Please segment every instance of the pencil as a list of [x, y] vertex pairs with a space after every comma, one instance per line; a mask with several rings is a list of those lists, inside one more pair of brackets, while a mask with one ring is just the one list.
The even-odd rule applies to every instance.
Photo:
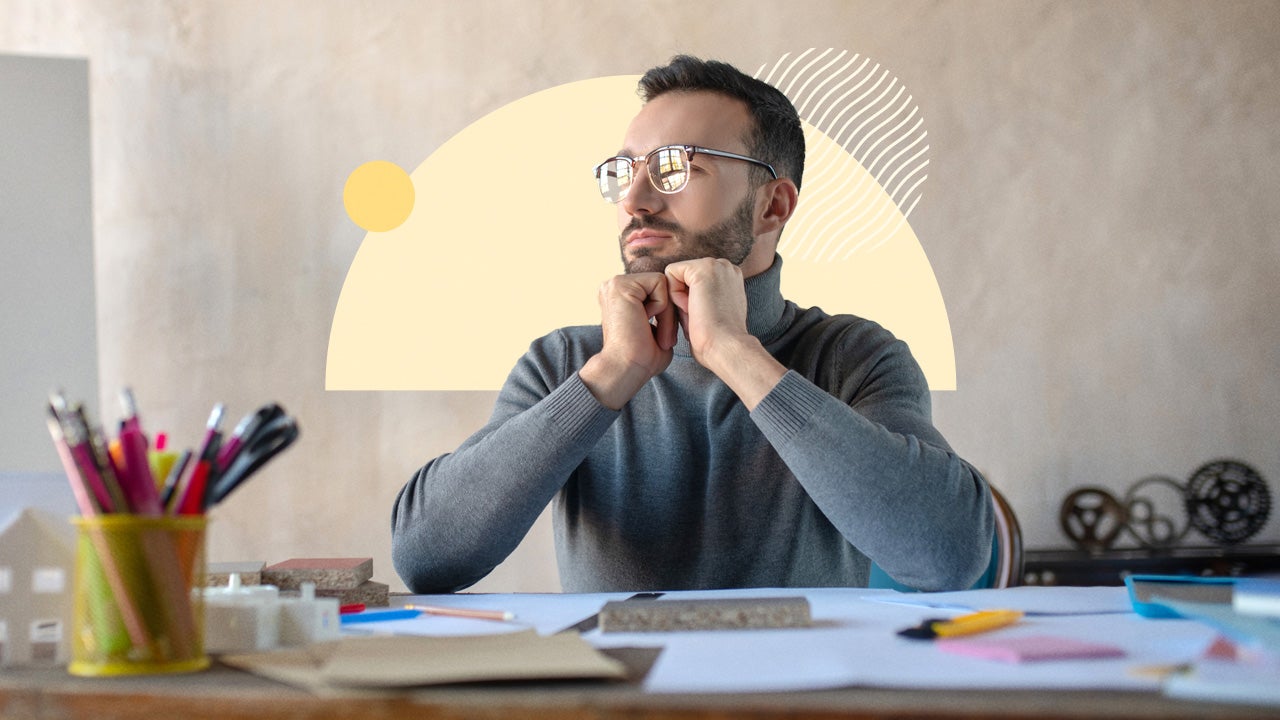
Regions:
[[47, 421], [49, 431], [70, 484], [74, 496], [82, 515], [91, 517], [101, 512], [102, 504], [108, 500], [104, 497], [99, 497], [92, 493], [79, 468], [66, 440], [55, 408], [50, 403], [49, 408], [50, 416]]
[[508, 611], [471, 609], [424, 605], [411, 605], [403, 605], [404, 609], [416, 610], [423, 613], [435, 615], [501, 621], [511, 621], [515, 619], [515, 615]]

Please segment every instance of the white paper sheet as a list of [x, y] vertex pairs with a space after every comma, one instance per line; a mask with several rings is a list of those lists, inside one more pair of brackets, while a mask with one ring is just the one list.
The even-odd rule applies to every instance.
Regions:
[[[1125, 657], [1116, 659], [1062, 660], [1009, 664], [942, 653], [932, 642], [901, 638], [897, 631], [939, 614], [938, 608], [881, 601], [883, 594], [856, 589], [814, 589], [801, 591], [810, 601], [815, 627], [808, 629], [615, 634], [592, 633], [586, 636], [596, 647], [661, 646], [665, 648], [645, 681], [645, 690], [658, 693], [783, 691], [860, 685], [908, 688], [1087, 689], [1158, 690], [1159, 678], [1137, 670], [1149, 666], [1185, 663], [1196, 659], [1214, 638], [1214, 631], [1190, 620], [1148, 620], [1133, 613], [1080, 614], [1071, 610], [1070, 595], [1080, 595], [1079, 609], [1104, 607], [1096, 592], [1077, 587], [1061, 593], [1052, 604], [1019, 600], [1023, 593], [982, 597], [982, 606], [1007, 607], [1020, 605], [1044, 611], [1054, 607], [1055, 615], [1030, 615], [1015, 625], [995, 632], [1005, 635], [1052, 635], [1115, 645], [1125, 650]], [[724, 596], [722, 593], [668, 593], [667, 599]], [[758, 596], [796, 595], [795, 590], [756, 590], [749, 593]]]
[[996, 608], [1020, 610], [1029, 615], [1082, 615], [1133, 612], [1131, 603], [1125, 587], [1055, 587], [1025, 586], [1005, 589], [991, 589], [933, 593], [909, 593], [879, 594], [865, 597], [885, 602], [947, 610], [968, 611]]

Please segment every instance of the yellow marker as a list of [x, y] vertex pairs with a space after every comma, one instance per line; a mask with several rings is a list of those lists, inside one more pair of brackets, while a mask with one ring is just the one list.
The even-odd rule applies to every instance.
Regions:
[[148, 459], [153, 478], [154, 478], [157, 490], [162, 490], [166, 479], [170, 473], [180, 454], [164, 450], [148, 450]]
[[950, 637], [980, 633], [1005, 627], [1014, 623], [1023, 617], [1023, 612], [1011, 610], [986, 610], [956, 617], [946, 621], [932, 623], [932, 629], [938, 637]]

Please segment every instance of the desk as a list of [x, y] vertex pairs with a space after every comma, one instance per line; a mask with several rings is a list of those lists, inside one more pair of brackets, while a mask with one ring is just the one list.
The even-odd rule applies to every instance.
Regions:
[[[639, 670], [653, 660], [656, 650], [629, 645], [601, 648], [633, 670], [633, 682], [593, 682], [499, 683], [386, 692], [343, 691], [320, 697], [215, 663], [209, 671], [190, 675], [97, 679], [69, 677], [62, 669], [22, 669], [0, 672], [0, 720], [105, 720], [134, 717], [202, 720], [206, 718], [320, 720], [355, 718], [436, 718], [491, 717], [722, 719], [729, 718], [914, 718], [961, 719], [985, 717], [1079, 720], [1087, 718], [1158, 718], [1162, 719], [1280, 717], [1280, 709], [1173, 700], [1152, 689], [1136, 691], [1085, 689], [960, 689], [889, 689], [903, 678], [930, 675], [917, 661], [905, 675], [885, 676], [890, 682], [817, 691], [721, 694], [687, 692], [667, 694], [648, 692], [638, 683]], [[816, 638], [835, 633], [840, 636], [839, 657], [862, 664], [865, 670], [885, 665], [887, 657], [906, 651], [930, 662], [945, 662], [929, 648], [897, 637], [892, 628], [922, 610], [860, 599], [854, 591], [805, 591], [814, 603], [814, 620], [827, 626], [749, 636], [766, 663], [781, 639], [798, 640], [812, 657]], [[503, 596], [447, 596], [437, 600], [503, 606]], [[997, 680], [1018, 671], [995, 662], [978, 677]], [[1154, 644], [1180, 632], [1170, 624], [1153, 636]], [[713, 644], [722, 638], [687, 637], [684, 646]], [[1129, 615], [1096, 615], [1113, 626], [1123, 626]], [[1046, 589], [1029, 588], [998, 596], [1007, 601]], [[1043, 620], [1043, 627], [1065, 629], [1076, 620]], [[661, 640], [668, 658], [676, 645]], [[874, 622], [876, 616], [891, 618], [891, 625]], [[1072, 593], [1089, 593], [1087, 589], [1068, 589]]]
[[[446, 688], [375, 696], [354, 694], [349, 697], [321, 698], [216, 664], [209, 671], [189, 676], [105, 679], [72, 678], [60, 670], [19, 670], [0, 673], [0, 720], [113, 720], [121, 717], [193, 720], [333, 720], [485, 717], [489, 718], [540, 717], [568, 720], [599, 718], [721, 720], [729, 718], [829, 718], [866, 719], [911, 718], [964, 719], [984, 717], [1078, 720], [1098, 718], [1148, 718], [1164, 720], [1191, 720], [1268, 717], [1267, 711], [1249, 707], [1172, 700], [1153, 693], [1069, 691], [925, 691], [864, 688], [809, 692], [744, 695], [650, 695], [632, 685], [580, 683], [520, 684]], [[1280, 709], [1269, 716], [1280, 717]]]

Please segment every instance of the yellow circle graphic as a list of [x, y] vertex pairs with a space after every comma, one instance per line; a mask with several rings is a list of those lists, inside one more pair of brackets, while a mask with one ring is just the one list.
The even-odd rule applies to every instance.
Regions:
[[[563, 326], [600, 323], [596, 293], [601, 282], [621, 272], [614, 207], [601, 199], [590, 169], [603, 158], [616, 153], [627, 126], [641, 106], [634, 89], [639, 76], [617, 76], [572, 82], [524, 97], [481, 118], [447, 141], [412, 172], [412, 185], [433, 203], [433, 212], [415, 214], [373, 242], [362, 243], [350, 267], [332, 321], [326, 368], [326, 390], [496, 390], [533, 339]], [[800, 305], [875, 319], [909, 344], [933, 391], [955, 389], [955, 361], [949, 322], [937, 281], [919, 240], [883, 185], [842, 145], [806, 121], [805, 130], [811, 159], [797, 212], [782, 235], [782, 294]], [[788, 252], [788, 236], [819, 238], [829, 249], [843, 245], [839, 253]], [[869, 224], [879, 230], [873, 242], [862, 242], [856, 234]]]
[[415, 188], [409, 174], [397, 165], [388, 161], [370, 161], [359, 166], [349, 176], [343, 189], [343, 202], [348, 215], [356, 225], [370, 232], [386, 232], [401, 226], [408, 218], [413, 208], [415, 199]]

